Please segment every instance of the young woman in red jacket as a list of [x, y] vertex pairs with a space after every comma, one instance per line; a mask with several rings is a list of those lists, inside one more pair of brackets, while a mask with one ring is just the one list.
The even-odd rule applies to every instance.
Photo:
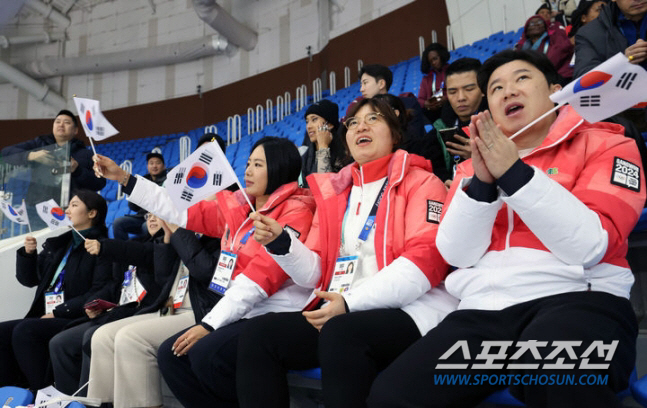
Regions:
[[442, 286], [448, 268], [436, 249], [435, 237], [446, 191], [441, 181], [432, 172], [428, 161], [396, 148], [403, 135], [396, 114], [384, 100], [373, 98], [360, 101], [351, 111], [345, 123], [344, 139], [355, 162], [335, 174], [313, 174], [307, 179], [317, 203], [313, 225], [304, 246], [290, 231], [283, 232], [279, 224], [267, 216], [255, 215], [255, 237], [299, 286], [314, 289], [306, 312], [273, 314], [252, 319], [241, 333], [237, 366], [238, 399], [242, 407], [288, 407], [287, 370], [322, 367], [324, 403], [327, 407], [362, 406], [376, 374], [412, 343], [433, 327], [448, 313], [454, 309], [457, 301], [446, 293]]

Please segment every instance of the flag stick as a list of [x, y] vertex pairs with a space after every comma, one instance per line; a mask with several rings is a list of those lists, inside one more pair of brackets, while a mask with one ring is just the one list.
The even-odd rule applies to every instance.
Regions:
[[71, 226], [72, 229], [85, 241], [86, 241], [86, 238], [81, 234], [80, 233], [74, 226]]
[[32, 234], [32, 231], [28, 214], [27, 213], [27, 209], [25, 204], [25, 200], [23, 198], [22, 203], [23, 209], [25, 210], [25, 214], [27, 218], [28, 224], [27, 222], [29, 233]]
[[564, 105], [563, 103], [559, 104], [542, 115], [528, 124], [510, 137], [509, 136], [510, 141], [519, 135], [550, 114], [557, 110]]
[[92, 137], [88, 136], [89, 141], [90, 139], [90, 144], [93, 152], [95, 156], [97, 153], [95, 147], [93, 143], [93, 141]]
[[243, 194], [243, 195], [250, 206], [253, 212], [255, 212], [255, 208], [254, 205], [252, 205], [251, 201], [245, 191], [238, 179], [238, 177], [236, 177], [236, 182]]
[[74, 397], [89, 384], [92, 379], [91, 377], [85, 384], [84, 384], [75, 392], [70, 396]]

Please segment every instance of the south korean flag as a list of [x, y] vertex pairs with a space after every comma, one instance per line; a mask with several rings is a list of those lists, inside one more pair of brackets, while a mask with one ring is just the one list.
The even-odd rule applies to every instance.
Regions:
[[208, 196], [218, 192], [237, 182], [237, 178], [225, 155], [216, 142], [206, 143], [194, 152], [186, 159], [169, 172], [167, 179], [171, 181], [166, 183], [166, 189], [174, 204], [178, 210], [184, 210]]
[[61, 207], [59, 207], [55, 200], [51, 199], [50, 200], [36, 204], [36, 209], [39, 216], [52, 231], [62, 227], [71, 226], [71, 222]]

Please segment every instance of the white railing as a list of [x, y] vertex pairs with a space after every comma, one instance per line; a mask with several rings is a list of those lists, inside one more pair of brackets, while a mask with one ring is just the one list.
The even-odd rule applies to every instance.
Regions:
[[432, 30], [431, 33], [431, 42], [434, 43], [438, 43], [437, 34], [436, 30]]
[[285, 114], [286, 116], [291, 114], [291, 96], [289, 92], [287, 90], [284, 94], [285, 106]]
[[418, 38], [419, 44], [419, 55], [421, 59], [425, 48], [425, 41], [423, 36], [419, 36], [419, 40]]
[[302, 85], [296, 88], [295, 98], [296, 102], [296, 110], [299, 111], [305, 107], [307, 99], [307, 88], [304, 83]]
[[189, 156], [191, 152], [191, 139], [186, 135], [185, 135], [179, 138], [179, 158], [180, 162], [181, 162]]
[[[132, 162], [129, 160], [125, 160], [125, 161], [121, 163], [120, 167], [125, 171], [131, 174], [132, 174]], [[118, 185], [116, 199], [119, 200], [123, 199], [125, 194], [122, 191], [122, 186], [119, 182]]]
[[357, 65], [357, 72], [359, 73], [361, 70], [363, 66], [363, 60], [359, 59], [358, 58]]
[[218, 134], [218, 131], [216, 125], [209, 125], [204, 127], [204, 134], [209, 133]]
[[242, 134], [242, 121], [240, 115], [236, 114], [227, 118], [227, 145], [240, 141]]
[[277, 122], [283, 120], [285, 107], [284, 109], [284, 100], [283, 96], [279, 95], [276, 100], [276, 105], [277, 119], [276, 117]]
[[253, 108], [249, 107], [247, 110], [247, 127], [248, 131], [247, 134], [250, 135], [255, 132], [254, 129], [254, 112]]
[[351, 76], [350, 69], [347, 65], [344, 69], [344, 88], [348, 88], [350, 86], [351, 82], [350, 78]]
[[329, 85], [330, 95], [332, 95], [336, 94], [336, 75], [334, 71], [331, 71], [329, 75]]
[[452, 51], [454, 49], [454, 45], [451, 27], [450, 25], [447, 25], [446, 30], [447, 43], [447, 47], [448, 51]]
[[256, 109], [256, 118], [255, 116], [256, 122], [256, 130], [257, 132], [263, 129], [264, 127], [264, 113], [263, 106], [259, 104], [257, 104]]
[[315, 103], [322, 99], [322, 83], [321, 78], [316, 78], [313, 82], [313, 103]]
[[269, 97], [266, 101], [267, 123], [268, 125], [273, 123], [273, 102]]

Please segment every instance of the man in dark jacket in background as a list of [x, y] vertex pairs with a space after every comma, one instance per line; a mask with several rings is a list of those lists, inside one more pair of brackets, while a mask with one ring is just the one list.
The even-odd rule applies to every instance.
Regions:
[[[131, 202], [128, 202], [129, 209], [136, 214], [125, 215], [114, 220], [113, 227], [114, 239], [126, 240], [129, 238], [128, 234], [131, 233], [137, 236], [145, 235], [146, 230], [144, 217], [147, 212]], [[151, 152], [146, 155], [148, 173], [143, 177], [156, 183], [161, 186], [165, 182], [167, 173], [165, 166], [164, 158], [162, 154], [157, 152]]]

